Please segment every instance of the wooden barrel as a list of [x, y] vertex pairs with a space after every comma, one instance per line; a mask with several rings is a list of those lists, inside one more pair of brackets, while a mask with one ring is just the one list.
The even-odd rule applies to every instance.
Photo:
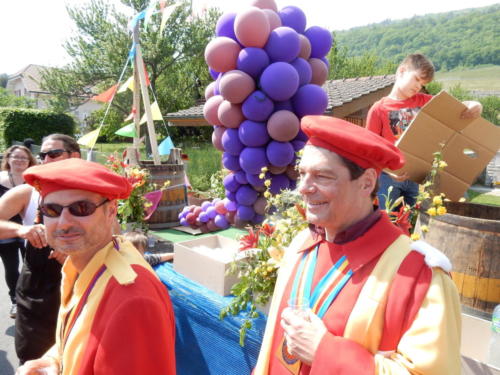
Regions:
[[[415, 232], [420, 234], [423, 239], [446, 254], [453, 265], [452, 277], [459, 291], [462, 304], [466, 310], [480, 316], [489, 316], [496, 305], [500, 303], [500, 207], [468, 203], [446, 202], [447, 214], [440, 216], [433, 217], [429, 224], [430, 217], [424, 213], [420, 213]], [[423, 234], [420, 230], [420, 225], [429, 225], [429, 232]]]
[[153, 161], [148, 160], [140, 162], [140, 166], [148, 170], [150, 174], [150, 181], [158, 186], [160, 189], [166, 181], [170, 181], [170, 186], [181, 185], [185, 183], [184, 176], [184, 164], [166, 164], [154, 165]]
[[151, 229], [163, 229], [180, 225], [178, 215], [187, 204], [187, 197], [186, 188], [184, 184], [181, 185], [169, 186], [163, 190], [162, 198], [156, 210], [148, 220], [148, 224]]

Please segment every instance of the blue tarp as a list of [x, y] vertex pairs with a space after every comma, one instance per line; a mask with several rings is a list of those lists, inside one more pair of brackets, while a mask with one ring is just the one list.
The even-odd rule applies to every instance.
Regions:
[[262, 314], [254, 321], [253, 328], [247, 332], [244, 348], [239, 345], [239, 328], [244, 318], [241, 314], [235, 317], [229, 316], [223, 320], [219, 320], [219, 311], [228, 304], [233, 296], [223, 297], [174, 271], [171, 263], [164, 263], [155, 267], [156, 272], [163, 283], [167, 286], [174, 308], [176, 323], [176, 351], [177, 375], [241, 375], [250, 374], [256, 362], [263, 335], [266, 322], [266, 317]]

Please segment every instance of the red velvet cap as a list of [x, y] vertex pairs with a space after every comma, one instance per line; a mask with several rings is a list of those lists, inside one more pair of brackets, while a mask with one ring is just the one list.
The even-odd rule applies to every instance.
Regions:
[[64, 160], [35, 166], [28, 168], [23, 174], [25, 181], [36, 188], [43, 197], [52, 192], [73, 189], [84, 190], [97, 193], [111, 200], [116, 199], [126, 199], [130, 194], [132, 187], [126, 178], [111, 171], [103, 165], [93, 162], [83, 160], [79, 158], [70, 158]]
[[400, 150], [387, 140], [376, 134], [362, 127], [346, 121], [337, 118], [326, 116], [304, 116], [301, 121], [301, 129], [309, 138], [307, 145], [312, 145], [324, 148], [338, 154], [355, 163], [363, 168], [374, 168], [379, 171], [386, 168], [393, 170], [401, 169], [405, 162], [404, 157]]

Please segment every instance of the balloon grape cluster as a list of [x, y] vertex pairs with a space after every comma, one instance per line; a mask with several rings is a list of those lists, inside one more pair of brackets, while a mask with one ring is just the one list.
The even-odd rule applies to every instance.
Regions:
[[[307, 138], [300, 128], [300, 119], [306, 115], [322, 115], [327, 107], [328, 99], [326, 92], [320, 87], [328, 77], [328, 61], [326, 57], [332, 45], [332, 34], [326, 29], [316, 26], [306, 27], [306, 17], [303, 11], [295, 6], [287, 6], [278, 11], [274, 0], [254, 0], [248, 8], [237, 13], [225, 13], [219, 19], [216, 26], [216, 36], [205, 48], [205, 58], [211, 75], [214, 79], [205, 90], [206, 103], [203, 110], [205, 119], [214, 127], [212, 138], [213, 145], [223, 153], [222, 164], [230, 173], [224, 179], [226, 194], [224, 206], [232, 215], [224, 214], [227, 222], [214, 219], [214, 225], [220, 228], [230, 224], [241, 226], [251, 223], [257, 224], [263, 221], [266, 202], [263, 193], [266, 189], [265, 180], [271, 180], [269, 190], [273, 195], [286, 188], [294, 189], [296, 185], [297, 174], [295, 170], [296, 152], [304, 147]], [[184, 218], [185, 225], [192, 225], [192, 218], [199, 209], [194, 207]], [[262, 167], [266, 167], [265, 175], [262, 179]], [[200, 222], [206, 219], [199, 212]]]

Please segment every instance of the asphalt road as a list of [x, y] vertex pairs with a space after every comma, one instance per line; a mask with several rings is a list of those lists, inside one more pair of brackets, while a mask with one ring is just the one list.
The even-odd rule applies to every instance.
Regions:
[[5, 282], [3, 263], [0, 266], [0, 375], [13, 375], [17, 369], [18, 361], [14, 347], [14, 324], [15, 320], [9, 317], [10, 301], [8, 294], [8, 289]]

